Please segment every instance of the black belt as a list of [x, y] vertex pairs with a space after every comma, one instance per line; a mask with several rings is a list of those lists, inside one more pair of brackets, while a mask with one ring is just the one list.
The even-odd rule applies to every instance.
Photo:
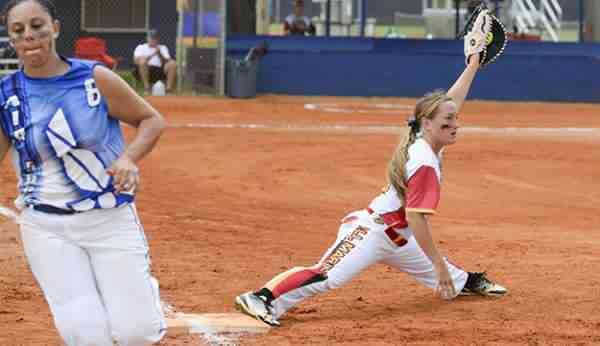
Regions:
[[63, 209], [51, 205], [43, 204], [38, 204], [33, 206], [33, 209], [37, 211], [46, 213], [50, 214], [63, 215], [70, 215], [74, 214], [79, 213], [79, 211]]

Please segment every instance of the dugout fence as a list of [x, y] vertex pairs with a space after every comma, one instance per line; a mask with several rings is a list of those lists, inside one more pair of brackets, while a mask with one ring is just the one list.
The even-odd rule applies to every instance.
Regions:
[[[149, 29], [159, 29], [163, 43], [167, 45], [178, 64], [178, 91], [185, 94], [209, 94], [224, 95], [226, 86], [225, 66], [227, 36], [251, 35], [282, 36], [283, 32], [281, 23], [293, 10], [293, 0], [178, 0], [174, 1], [154, 0], [55, 0], [60, 17], [62, 32], [58, 45], [59, 53], [73, 57], [78, 39], [89, 37], [98, 37], [106, 42], [106, 53], [117, 60], [117, 71], [135, 87], [140, 88], [130, 73], [133, 67], [133, 50], [137, 44], [144, 41]], [[469, 1], [441, 0], [409, 0], [405, 1], [371, 0], [304, 0], [304, 14], [314, 21], [317, 27], [317, 36], [354, 37], [368, 37], [394, 39], [452, 39], [455, 32], [455, 11], [458, 5], [459, 20], [465, 15], [468, 8]], [[505, 22], [510, 30], [518, 27], [512, 21], [516, 15], [510, 11], [522, 4], [527, 4], [529, 15], [538, 18], [545, 10], [547, 18], [554, 17], [557, 21], [552, 27], [557, 29], [558, 42], [600, 42], [600, 0], [487, 0], [490, 6]], [[554, 41], [539, 25], [532, 25], [523, 37], [546, 41]], [[553, 14], [548, 13], [544, 4], [552, 4]], [[529, 22], [525, 14], [521, 21]], [[1, 6], [8, 0], [0, 0]], [[526, 27], [521, 25], [521, 32]]]

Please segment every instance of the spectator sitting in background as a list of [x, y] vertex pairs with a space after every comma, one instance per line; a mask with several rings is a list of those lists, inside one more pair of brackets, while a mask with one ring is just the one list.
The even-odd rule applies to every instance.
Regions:
[[164, 45], [159, 44], [159, 33], [155, 30], [151, 30], [148, 35], [147, 43], [140, 44], [135, 48], [134, 55], [134, 62], [136, 66], [134, 73], [135, 78], [142, 81], [146, 94], [150, 93], [151, 86], [159, 80], [166, 81], [166, 90], [168, 93], [173, 92], [176, 75], [176, 62], [170, 56], [168, 47]]
[[294, 13], [287, 16], [283, 24], [284, 26], [284, 35], [315, 35], [316, 31], [315, 27], [311, 21], [308, 17], [304, 15], [304, 0], [294, 0]]

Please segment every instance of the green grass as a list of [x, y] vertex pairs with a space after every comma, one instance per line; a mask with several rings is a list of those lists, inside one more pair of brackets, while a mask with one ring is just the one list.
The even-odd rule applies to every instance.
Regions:
[[130, 70], [117, 70], [116, 73], [139, 94], [143, 96], [144, 90], [142, 83], [137, 81], [133, 75], [132, 71]]

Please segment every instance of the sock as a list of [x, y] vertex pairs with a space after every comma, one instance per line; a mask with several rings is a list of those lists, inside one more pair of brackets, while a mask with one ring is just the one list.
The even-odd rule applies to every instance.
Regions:
[[269, 289], [265, 288], [261, 288], [261, 289], [253, 293], [256, 295], [260, 297], [264, 298], [267, 305], [270, 305], [271, 303], [274, 299], [274, 297], [272, 293]]
[[468, 276], [467, 280], [464, 287], [468, 289], [473, 289], [478, 281], [478, 277], [476, 274], [476, 273], [471, 272], [467, 272]]

